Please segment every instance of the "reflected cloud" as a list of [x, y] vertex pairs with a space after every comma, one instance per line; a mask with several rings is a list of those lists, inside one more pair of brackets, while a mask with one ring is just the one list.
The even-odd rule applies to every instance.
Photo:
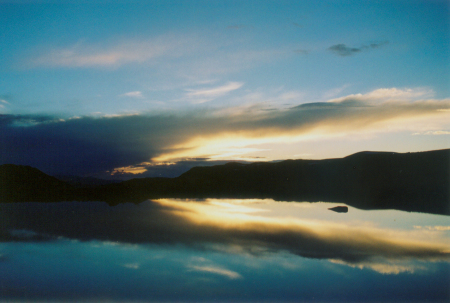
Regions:
[[133, 269], [138, 269], [140, 268], [140, 264], [138, 263], [129, 263], [127, 264], [123, 264], [122, 266], [126, 268]]
[[[192, 200], [161, 199], [156, 201], [149, 201], [138, 205], [124, 204], [112, 207], [100, 202], [43, 204], [43, 203], [0, 204], [0, 241], [28, 241], [33, 240], [15, 236], [17, 230], [27, 230], [29, 235], [47, 234], [48, 240], [60, 237], [83, 240], [97, 240], [116, 245], [150, 244], [170, 245], [181, 244], [195, 248], [227, 253], [246, 254], [257, 256], [281, 252], [286, 252], [303, 257], [319, 259], [329, 259], [333, 262], [361, 268], [369, 268], [381, 273], [389, 273], [412, 272], [424, 266], [421, 262], [450, 262], [450, 245], [442, 233], [441, 228], [429, 229], [398, 230], [362, 224], [329, 221], [291, 217], [275, 217], [265, 216], [267, 210], [260, 209], [253, 199], [248, 205], [245, 201], [215, 200], [196, 201]], [[208, 266], [191, 266], [192, 270], [209, 272], [237, 278], [238, 273]], [[262, 203], [277, 203], [265, 199]]]
[[408, 273], [412, 274], [418, 271], [423, 271], [427, 270], [427, 267], [423, 265], [415, 264], [412, 262], [406, 263], [408, 262], [391, 262], [381, 261], [380, 263], [374, 262], [361, 262], [357, 264], [348, 263], [341, 260], [336, 260], [332, 259], [329, 261], [336, 264], [340, 264], [356, 268], [363, 269], [367, 268], [382, 274], [393, 274]]
[[241, 279], [242, 277], [239, 273], [229, 270], [218, 267], [208, 266], [190, 266], [188, 267], [190, 271], [194, 271], [210, 273], [224, 276], [230, 279]]

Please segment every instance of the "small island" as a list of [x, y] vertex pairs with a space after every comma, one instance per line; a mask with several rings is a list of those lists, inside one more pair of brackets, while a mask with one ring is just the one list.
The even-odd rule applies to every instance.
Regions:
[[337, 206], [335, 207], [329, 208], [327, 209], [338, 213], [347, 213], [348, 211], [348, 207], [346, 206]]

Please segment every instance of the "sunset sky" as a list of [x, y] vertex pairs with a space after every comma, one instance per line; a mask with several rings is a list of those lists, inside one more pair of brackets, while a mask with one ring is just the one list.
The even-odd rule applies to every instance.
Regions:
[[447, 1], [99, 1], [56, 1], [0, 1], [0, 164], [9, 163], [33, 166], [49, 174], [126, 178], [144, 176], [176, 176], [193, 166], [208, 165], [230, 161], [269, 161], [287, 159], [317, 159], [341, 157], [364, 150], [410, 152], [450, 148], [450, 5]]

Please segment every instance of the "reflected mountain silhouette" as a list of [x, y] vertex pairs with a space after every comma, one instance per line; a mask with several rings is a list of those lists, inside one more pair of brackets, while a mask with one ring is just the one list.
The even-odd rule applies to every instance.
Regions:
[[75, 187], [46, 175], [34, 168], [11, 165], [0, 165], [0, 183], [2, 190], [0, 194], [0, 201], [5, 202], [36, 201], [44, 202], [67, 201], [104, 201], [112, 205], [127, 202], [139, 203], [148, 199], [166, 198], [268, 198], [284, 201], [330, 201], [343, 203], [361, 209], [392, 209], [450, 215], [450, 149], [412, 153], [372, 152], [362, 152], [338, 159], [312, 160], [289, 160], [273, 163], [256, 163], [248, 164], [234, 163], [205, 167], [196, 167], [176, 178], [138, 178], [119, 183], [96, 186]]

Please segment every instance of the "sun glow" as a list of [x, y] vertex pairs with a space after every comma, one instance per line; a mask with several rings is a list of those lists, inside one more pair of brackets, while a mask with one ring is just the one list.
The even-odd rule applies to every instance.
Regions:
[[114, 169], [111, 173], [111, 175], [120, 174], [124, 174], [122, 173], [129, 174], [141, 174], [147, 171], [148, 170], [144, 167], [140, 166], [129, 166], [125, 167], [119, 167]]
[[[245, 136], [241, 136], [233, 134], [225, 134], [215, 137], [200, 137], [194, 138], [186, 142], [172, 147], [174, 152], [165, 153], [151, 160], [156, 162], [173, 161], [176, 159], [204, 157], [214, 160], [218, 160], [225, 159], [230, 160], [255, 161], [262, 160], [266, 161], [275, 160], [286, 158], [292, 158], [291, 154], [284, 154], [282, 150], [277, 149], [277, 144], [282, 144], [291, 143], [322, 138], [324, 134], [317, 133], [301, 134], [288, 134], [284, 133], [279, 135], [272, 135], [253, 137], [251, 135]], [[257, 157], [262, 151], [266, 156], [263, 158]], [[266, 147], [262, 148], [261, 145], [273, 145], [270, 149]]]

